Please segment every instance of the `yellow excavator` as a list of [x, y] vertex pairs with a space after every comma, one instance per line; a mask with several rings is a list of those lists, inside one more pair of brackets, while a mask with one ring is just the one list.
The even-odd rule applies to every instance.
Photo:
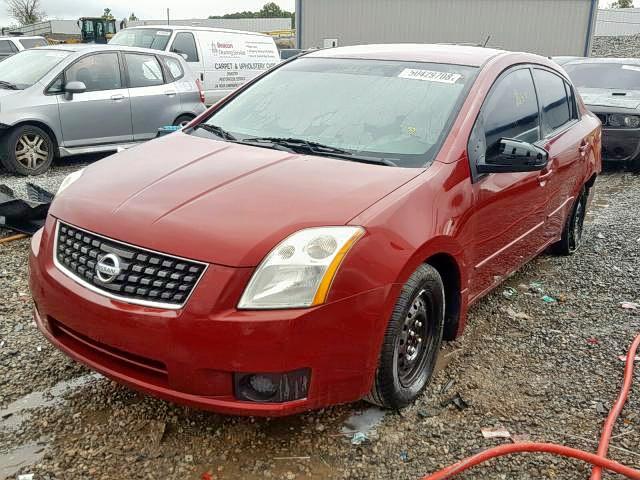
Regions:
[[100, 43], [105, 44], [116, 34], [116, 26], [115, 19], [106, 19], [103, 17], [81, 17], [77, 22], [81, 32], [81, 43]]

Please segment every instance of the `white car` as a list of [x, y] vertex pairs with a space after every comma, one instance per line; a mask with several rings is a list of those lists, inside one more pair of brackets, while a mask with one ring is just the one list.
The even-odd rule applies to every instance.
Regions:
[[45, 46], [49, 44], [44, 37], [38, 36], [9, 36], [7, 37], [0, 37], [0, 61], [4, 60], [9, 57], [22, 50]]
[[262, 33], [213, 28], [182, 26], [154, 25], [156, 26], [139, 26], [121, 30], [111, 39], [110, 44], [154, 49], [176, 53], [182, 56], [202, 83], [205, 94], [205, 103], [210, 106], [240, 86], [280, 62], [280, 56], [273, 38]]

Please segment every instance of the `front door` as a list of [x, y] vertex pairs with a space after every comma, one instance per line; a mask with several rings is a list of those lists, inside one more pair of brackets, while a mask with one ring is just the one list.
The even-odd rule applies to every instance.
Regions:
[[73, 99], [67, 100], [64, 95], [58, 95], [58, 101], [64, 146], [70, 147], [132, 142], [132, 127], [130, 102], [128, 89], [123, 85], [118, 54], [113, 52], [90, 55], [83, 57], [66, 69], [64, 82], [79, 81], [85, 84], [87, 89], [84, 93], [74, 94]]
[[[489, 290], [539, 251], [544, 242], [543, 238], [545, 213], [544, 186], [539, 180], [540, 172], [473, 174], [473, 184], [474, 206], [471, 221], [474, 226], [474, 239], [470, 251], [470, 258], [474, 271], [471, 277], [470, 294], [475, 297]], [[498, 153], [498, 146], [500, 138], [511, 138], [532, 143], [540, 141], [540, 123], [538, 103], [530, 68], [519, 67], [502, 75], [495, 83], [484, 104], [470, 140], [470, 152], [475, 148], [482, 150], [479, 156], [469, 155], [472, 161], [488, 159]], [[475, 173], [475, 163], [470, 166]]]
[[166, 82], [162, 68], [157, 57], [149, 54], [125, 53], [124, 55], [129, 84], [129, 93], [131, 104], [131, 114], [133, 126], [133, 137], [134, 141], [149, 139], [155, 137], [159, 128], [163, 126], [172, 125], [174, 121], [180, 114], [180, 100], [176, 86], [172, 81]]

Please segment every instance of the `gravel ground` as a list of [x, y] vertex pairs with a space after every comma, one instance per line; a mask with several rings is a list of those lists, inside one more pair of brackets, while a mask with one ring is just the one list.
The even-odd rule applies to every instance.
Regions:
[[[468, 328], [460, 340], [446, 344], [441, 357], [441, 370], [417, 404], [401, 412], [388, 412], [363, 445], [352, 445], [345, 424], [378, 412], [363, 402], [281, 419], [231, 418], [185, 408], [130, 391], [79, 366], [48, 345], [33, 325], [27, 282], [27, 239], [0, 245], [0, 415], [0, 477], [35, 472], [35, 479], [208, 479], [278, 478], [415, 479], [473, 453], [509, 440], [484, 440], [479, 429], [501, 427], [535, 441], [551, 441], [594, 451], [602, 422], [619, 390], [623, 367], [622, 356], [640, 328], [640, 310], [622, 309], [621, 301], [640, 302], [640, 177], [620, 172], [601, 176], [585, 232], [585, 243], [580, 252], [569, 258], [542, 256], [530, 263], [494, 293], [471, 309]], [[466, 479], [579, 479], [588, 478], [588, 469], [580, 463], [538, 455], [503, 457], [459, 477]], [[637, 383], [613, 435], [611, 458], [640, 469], [640, 387]], [[55, 168], [55, 173], [39, 181], [55, 183], [82, 163]], [[469, 406], [461, 410], [446, 401], [458, 394]], [[501, 294], [508, 285], [518, 292], [509, 299]], [[558, 300], [549, 304], [541, 299], [545, 294]]]

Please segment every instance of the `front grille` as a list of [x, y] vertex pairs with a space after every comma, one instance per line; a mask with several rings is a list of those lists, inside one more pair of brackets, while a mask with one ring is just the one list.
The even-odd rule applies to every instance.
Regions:
[[[132, 303], [163, 308], [179, 308], [185, 303], [206, 268], [206, 264], [170, 256], [133, 246], [94, 234], [58, 221], [56, 236], [55, 259], [58, 267], [73, 278], [82, 282], [90, 288], [106, 295]], [[96, 271], [97, 264], [108, 254], [114, 254], [119, 262], [119, 272], [111, 278], [103, 273], [101, 280]]]

